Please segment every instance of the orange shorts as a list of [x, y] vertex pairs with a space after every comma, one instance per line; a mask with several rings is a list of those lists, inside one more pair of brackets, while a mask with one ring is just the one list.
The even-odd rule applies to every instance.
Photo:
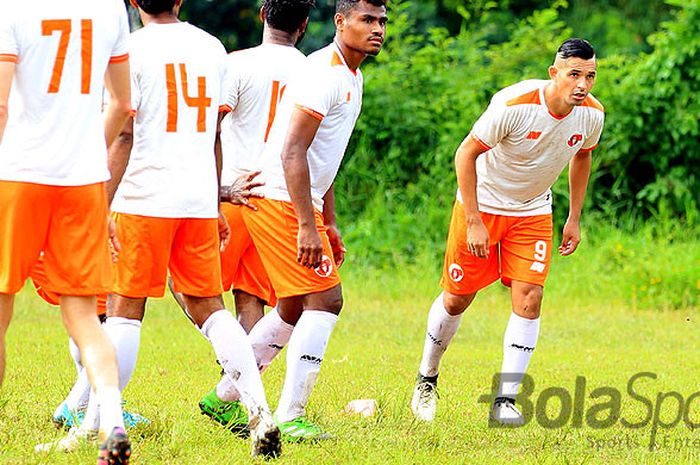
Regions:
[[[38, 295], [49, 304], [56, 306], [60, 305], [60, 295], [47, 289], [50, 288], [46, 274], [44, 262], [44, 256], [42, 252], [36, 265], [32, 271], [30, 277]], [[105, 315], [107, 311], [107, 294], [99, 294], [97, 297], [97, 315]]]
[[46, 280], [46, 289], [58, 295], [90, 296], [105, 293], [111, 290], [114, 278], [108, 240], [107, 225], [108, 208], [104, 183], [81, 186], [52, 186], [20, 182], [0, 181], [0, 293], [17, 293], [34, 268], [43, 250]]
[[247, 207], [225, 203], [221, 204], [220, 211], [226, 218], [231, 229], [230, 242], [221, 254], [222, 285], [225, 291], [232, 289], [242, 291], [255, 296], [266, 302], [270, 306], [274, 307], [277, 300], [269, 278], [261, 259], [243, 220], [241, 210]]
[[218, 219], [185, 219], [161, 218], [114, 213], [118, 236], [122, 247], [116, 267], [117, 275], [114, 293], [130, 298], [160, 297], [164, 296], [168, 270], [173, 280], [175, 291], [195, 297], [212, 297], [222, 294], [219, 252]]
[[242, 216], [257, 249], [277, 295], [280, 298], [305, 295], [325, 291], [341, 283], [334, 260], [330, 244], [321, 213], [315, 210], [316, 226], [323, 242], [323, 257], [321, 265], [314, 269], [306, 268], [297, 262], [297, 244], [298, 224], [294, 208], [291, 202], [287, 202], [267, 199], [257, 199], [252, 202], [259, 208], [256, 212], [248, 208], [242, 209]]
[[489, 255], [487, 259], [477, 258], [469, 252], [466, 241], [467, 229], [463, 206], [460, 202], [456, 200], [453, 209], [446, 249], [441, 285], [444, 290], [457, 295], [471, 294], [489, 285], [500, 278], [507, 287], [514, 280], [544, 286], [550, 266], [553, 231], [552, 214], [520, 217], [495, 215], [481, 212], [481, 218], [488, 231], [490, 243]]

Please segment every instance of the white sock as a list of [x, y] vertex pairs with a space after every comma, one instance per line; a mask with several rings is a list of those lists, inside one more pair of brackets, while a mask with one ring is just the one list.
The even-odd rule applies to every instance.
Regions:
[[119, 427], [124, 428], [124, 424], [121, 403], [121, 394], [119, 389], [114, 386], [105, 386], [94, 391], [99, 409], [99, 424], [101, 432], [105, 435], [109, 435], [115, 427]]
[[524, 374], [526, 371], [537, 342], [539, 332], [540, 322], [539, 318], [532, 320], [521, 317], [512, 312], [504, 336], [504, 352], [498, 397], [508, 397], [514, 399], [516, 396]]
[[91, 389], [90, 391], [89, 398], [83, 421], [80, 426], [80, 430], [97, 431], [99, 427], [99, 406], [97, 398], [95, 391]]
[[296, 325], [289, 341], [287, 356], [287, 368], [285, 380], [279, 404], [276, 413], [277, 421], [282, 422], [287, 422], [304, 415], [306, 405], [320, 370], [320, 366], [324, 356], [332, 330], [338, 319], [337, 315], [325, 311], [305, 310]]
[[69, 337], [69, 351], [74, 362], [78, 376], [79, 376], [83, 368], [80, 351], [77, 345], [73, 339]]
[[115, 348], [119, 372], [119, 388], [122, 392], [127, 385], [134, 371], [136, 365], [140, 341], [140, 335], [142, 322], [136, 319], [129, 319], [121, 317], [108, 317], [103, 326], [105, 332], [108, 336]]
[[427, 322], [427, 332], [425, 340], [423, 353], [419, 369], [420, 375], [431, 377], [437, 375], [440, 361], [453, 337], [457, 331], [460, 324], [462, 315], [452, 315], [448, 313], [444, 306], [443, 299], [443, 292], [435, 300], [430, 309]]
[[87, 374], [87, 370], [83, 368], [79, 373], [75, 383], [64, 401], [64, 403], [70, 411], [74, 411], [79, 410], [87, 406], [91, 388], [90, 382]]
[[251, 416], [256, 415], [259, 410], [269, 410], [262, 382], [248, 336], [233, 315], [225, 308], [212, 314], [202, 325], [201, 331], [212, 344], [218, 360], [228, 377], [240, 394], [240, 399], [247, 409]]
[[[252, 346], [258, 368], [262, 372], [266, 369], [288, 342], [294, 328], [294, 326], [287, 323], [280, 317], [276, 308], [266, 314], [263, 318], [259, 320], [251, 330], [248, 336]], [[221, 400], [228, 401], [240, 400], [240, 396], [233, 384], [227, 376], [223, 376], [216, 388], [217, 395]]]

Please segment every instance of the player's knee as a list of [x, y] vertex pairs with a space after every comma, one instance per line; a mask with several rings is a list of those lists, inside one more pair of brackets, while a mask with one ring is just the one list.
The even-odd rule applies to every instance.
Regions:
[[471, 303], [474, 299], [476, 294], [462, 295], [458, 295], [445, 292], [443, 294], [443, 304], [447, 312], [451, 315], [457, 315], [462, 314]]
[[531, 319], [539, 318], [540, 314], [541, 305], [543, 297], [543, 289], [541, 286], [533, 285], [524, 289], [523, 296], [517, 313], [526, 318]]
[[304, 309], [324, 310], [337, 315], [341, 311], [343, 304], [343, 299], [341, 286], [339, 285], [331, 289], [318, 293], [305, 296], [304, 301]]

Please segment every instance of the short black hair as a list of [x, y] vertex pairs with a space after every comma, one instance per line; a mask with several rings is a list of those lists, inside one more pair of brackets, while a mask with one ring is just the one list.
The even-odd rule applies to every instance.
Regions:
[[172, 11], [175, 5], [176, 0], [136, 0], [139, 7], [145, 12], [151, 15], [155, 15]]
[[315, 0], [264, 0], [262, 6], [265, 12], [265, 21], [271, 27], [291, 34], [298, 30], [304, 21], [308, 18], [310, 10], [315, 7]]
[[358, 4], [363, 1], [375, 6], [386, 6], [388, 0], [336, 0], [336, 13], [346, 14], [350, 11], [357, 7]]
[[558, 58], [567, 59], [573, 57], [580, 58], [586, 60], [592, 59], [595, 55], [595, 51], [591, 44], [584, 39], [576, 38], [570, 38], [562, 43], [557, 52]]

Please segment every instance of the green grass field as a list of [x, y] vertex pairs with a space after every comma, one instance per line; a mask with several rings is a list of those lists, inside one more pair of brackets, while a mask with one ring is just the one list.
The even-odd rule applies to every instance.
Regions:
[[[652, 425], [630, 430], [618, 422], [605, 430], [571, 424], [550, 430], [533, 421], [519, 429], [489, 429], [487, 422], [488, 406], [478, 398], [490, 392], [492, 376], [500, 368], [502, 337], [509, 313], [508, 290], [496, 284], [479, 296], [467, 315], [441, 366], [439, 413], [434, 424], [419, 424], [412, 420], [409, 404], [422, 346], [428, 307], [437, 293], [439, 264], [428, 261], [382, 270], [368, 270], [355, 260], [344, 267], [346, 304], [330, 345], [307, 413], [337, 437], [317, 445], [287, 445], [277, 464], [313, 463], [424, 464], [461, 463], [589, 464], [700, 463], [700, 432], [683, 425], [657, 430], [658, 449], [648, 451]], [[540, 340], [529, 371], [536, 384], [532, 400], [548, 387], [565, 387], [573, 398], [576, 376], [586, 377], [585, 411], [609, 398], [591, 399], [593, 389], [608, 386], [622, 392], [622, 416], [635, 423], [645, 418], [648, 407], [626, 394], [627, 382], [635, 373], [649, 371], [659, 377], [637, 381], [635, 391], [656, 403], [657, 393], [679, 391], [685, 404], [691, 394], [700, 390], [700, 354], [698, 296], [700, 292], [700, 247], [695, 239], [660, 244], [650, 239], [610, 231], [585, 243], [573, 257], [555, 260], [546, 291]], [[211, 347], [189, 324], [169, 298], [151, 302], [144, 325], [139, 362], [134, 377], [125, 394], [129, 408], [151, 418], [152, 425], [133, 433], [135, 464], [250, 464], [249, 445], [200, 415], [196, 402], [219, 378]], [[17, 299], [15, 317], [9, 333], [8, 374], [0, 398], [0, 464], [94, 464], [95, 448], [88, 446], [74, 454], [34, 455], [34, 444], [61, 437], [49, 422], [52, 410], [68, 391], [75, 375], [58, 313], [27, 288]], [[349, 400], [369, 397], [379, 401], [380, 413], [371, 419], [344, 415], [340, 412]], [[280, 392], [284, 368], [284, 353], [263, 376], [273, 408]], [[660, 412], [661, 421], [672, 423], [679, 403], [669, 396]], [[549, 418], [555, 418], [562, 408], [556, 398], [547, 404]], [[690, 420], [700, 423], [700, 398], [690, 407]]]

